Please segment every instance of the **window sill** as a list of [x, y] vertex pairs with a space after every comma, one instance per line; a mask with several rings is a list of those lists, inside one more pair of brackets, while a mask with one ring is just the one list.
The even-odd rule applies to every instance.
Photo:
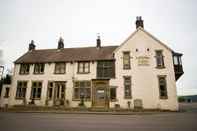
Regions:
[[123, 68], [123, 70], [131, 70], [131, 68]]
[[56, 75], [62, 75], [67, 74], [65, 72], [63, 73], [53, 73]]
[[160, 69], [164, 69], [166, 67], [164, 66], [158, 66], [154, 68]]
[[123, 98], [125, 99], [132, 99], [132, 97], [130, 96], [126, 97]]
[[32, 100], [41, 100], [41, 98], [29, 98]]
[[77, 72], [77, 74], [89, 74], [91, 72]]
[[19, 73], [19, 75], [29, 75], [29, 73]]
[[110, 102], [117, 102], [119, 100], [117, 99], [111, 99]]
[[[74, 99], [73, 97], [72, 101], [81, 101], [81, 99]], [[92, 100], [90, 99], [84, 99], [85, 102], [90, 101]]]
[[167, 100], [168, 99], [167, 95], [166, 97], [160, 97], [161, 100]]
[[34, 73], [34, 75], [43, 75], [45, 73]]
[[24, 100], [24, 96], [23, 98], [21, 97], [15, 97], [16, 100]]

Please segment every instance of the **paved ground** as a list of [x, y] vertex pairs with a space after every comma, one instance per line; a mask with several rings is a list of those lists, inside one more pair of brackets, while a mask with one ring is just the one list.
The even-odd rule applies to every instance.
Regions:
[[197, 131], [197, 103], [195, 104], [181, 104], [181, 108], [188, 111], [187, 112], [175, 113], [148, 114], [136, 115], [97, 115], [89, 114], [91, 115], [85, 114], [61, 114], [39, 113], [0, 113], [0, 131], [154, 131], [152, 130], [159, 131]]

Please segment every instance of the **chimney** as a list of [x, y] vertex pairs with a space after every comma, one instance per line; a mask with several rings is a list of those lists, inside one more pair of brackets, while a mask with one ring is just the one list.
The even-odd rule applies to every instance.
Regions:
[[143, 21], [141, 16], [137, 16], [136, 19], [136, 29], [140, 27], [144, 28], [144, 26]]
[[98, 44], [96, 45], [97, 49], [100, 49], [101, 48], [101, 44], [100, 35], [98, 33], [97, 38], [96, 42]]
[[35, 50], [36, 47], [33, 40], [31, 40], [31, 43], [29, 45], [29, 51]]
[[58, 49], [63, 49], [64, 47], [64, 41], [62, 37], [60, 37], [58, 43]]

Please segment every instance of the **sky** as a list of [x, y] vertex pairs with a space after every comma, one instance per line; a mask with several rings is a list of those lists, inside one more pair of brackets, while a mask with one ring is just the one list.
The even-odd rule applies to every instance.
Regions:
[[64, 40], [65, 47], [74, 47], [95, 46], [96, 37], [99, 32], [102, 40], [102, 45], [120, 45], [135, 29], [135, 24], [136, 16], [142, 16], [144, 23], [145, 29], [175, 51], [183, 53], [182, 61], [185, 74], [177, 81], [177, 89], [178, 95], [188, 95], [197, 94], [197, 63], [196, 59], [197, 53], [196, 49], [197, 49], [197, 0], [0, 0], [0, 64], [5, 66], [6, 68], [5, 72], [13, 68], [13, 61], [14, 61], [28, 50], [28, 44], [34, 39], [37, 49], [50, 48], [56, 48], [58, 39], [61, 36]]

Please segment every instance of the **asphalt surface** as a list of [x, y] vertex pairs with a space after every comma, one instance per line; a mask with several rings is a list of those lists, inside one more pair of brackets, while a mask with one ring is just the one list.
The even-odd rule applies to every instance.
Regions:
[[44, 113], [6, 113], [0, 112], [0, 131], [197, 131], [197, 103], [195, 104], [181, 104], [181, 109], [186, 110], [185, 112], [165, 113], [154, 113], [150, 114], [132, 115], [104, 115], [98, 114], [100, 115], [90, 114], [66, 114]]

